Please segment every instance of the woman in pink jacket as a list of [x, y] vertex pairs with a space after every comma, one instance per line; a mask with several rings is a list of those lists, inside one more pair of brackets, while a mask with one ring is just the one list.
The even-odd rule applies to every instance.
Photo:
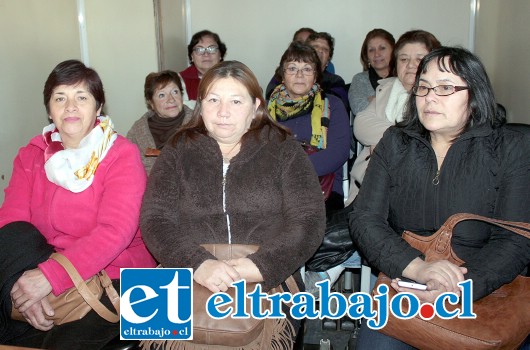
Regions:
[[[137, 147], [115, 132], [110, 117], [100, 116], [105, 100], [103, 86], [97, 72], [76, 60], [68, 60], [57, 65], [48, 77], [43, 91], [46, 110], [52, 123], [44, 128], [42, 134], [33, 138], [27, 146], [21, 148], [14, 162], [12, 178], [5, 192], [5, 199], [0, 211], [0, 235], [2, 242], [0, 249], [0, 283], [2, 308], [0, 312], [0, 343], [41, 348], [66, 349], [98, 349], [119, 334], [119, 323], [111, 323], [103, 319], [92, 310], [80, 320], [56, 326], [48, 318], [55, 313], [46, 299], [48, 294], [60, 295], [74, 285], [62, 266], [48, 257], [54, 252], [59, 252], [70, 260], [85, 281], [104, 269], [113, 281], [113, 285], [119, 290], [120, 267], [154, 267], [155, 262], [143, 243], [139, 229], [139, 212], [146, 183], [146, 175]], [[10, 320], [13, 306], [23, 315], [27, 322]], [[110, 302], [104, 293], [101, 301], [109, 307]]]

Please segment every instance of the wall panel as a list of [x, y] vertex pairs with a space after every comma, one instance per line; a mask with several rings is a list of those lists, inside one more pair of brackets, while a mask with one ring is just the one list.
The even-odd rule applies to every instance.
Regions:
[[192, 33], [206, 28], [217, 32], [228, 47], [226, 58], [240, 60], [249, 66], [256, 74], [262, 87], [266, 86], [279, 62], [281, 55], [287, 47], [294, 32], [301, 27], [311, 27], [316, 30], [329, 32], [336, 40], [333, 62], [337, 72], [349, 84], [353, 75], [361, 70], [359, 59], [360, 49], [366, 33], [373, 28], [379, 27], [388, 30], [397, 38], [407, 30], [420, 28], [430, 31], [439, 38], [443, 44], [468, 46], [470, 6], [469, 1], [455, 0], [436, 1], [414, 0], [399, 1], [387, 0], [372, 1], [358, 0], [271, 0], [267, 2], [243, 0], [220, 1], [216, 0], [191, 0], [191, 23]]
[[42, 93], [46, 78], [56, 64], [66, 59], [80, 58], [80, 50], [76, 2], [71, 0], [0, 0], [0, 105], [2, 109], [0, 134], [0, 202], [3, 201], [3, 188], [7, 186], [12, 170], [13, 159], [21, 146], [26, 145], [31, 137], [41, 132], [48, 120], [43, 102]]

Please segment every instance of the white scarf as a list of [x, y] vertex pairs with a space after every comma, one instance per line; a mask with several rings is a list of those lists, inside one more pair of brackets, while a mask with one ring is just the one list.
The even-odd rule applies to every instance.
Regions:
[[45, 169], [48, 180], [61, 187], [75, 193], [82, 192], [92, 184], [97, 167], [105, 157], [117, 137], [116, 133], [113, 129], [113, 124], [109, 116], [100, 116], [96, 125], [89, 134], [84, 137], [77, 148], [73, 149], [64, 149], [60, 134], [53, 123], [47, 126], [43, 130], [43, 137], [48, 146], [44, 157], [49, 157], [45, 162]]
[[393, 83], [386, 108], [385, 109], [385, 113], [388, 120], [392, 123], [402, 122], [403, 118], [404, 107], [409, 94], [405, 89], [400, 81], [396, 78]]

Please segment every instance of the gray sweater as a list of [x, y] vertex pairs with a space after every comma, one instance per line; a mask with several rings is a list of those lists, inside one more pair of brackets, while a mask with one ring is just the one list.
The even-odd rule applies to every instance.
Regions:
[[371, 84], [368, 71], [364, 71], [353, 76], [353, 78], [348, 92], [349, 105], [353, 114], [356, 115], [363, 110], [367, 108], [369, 104], [368, 97], [375, 96], [375, 91]]

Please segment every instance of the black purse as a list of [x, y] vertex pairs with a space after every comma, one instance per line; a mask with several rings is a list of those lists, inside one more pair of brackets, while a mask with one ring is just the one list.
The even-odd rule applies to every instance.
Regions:
[[306, 270], [318, 272], [326, 271], [342, 263], [352, 256], [356, 249], [350, 235], [348, 219], [349, 214], [352, 210], [353, 204], [342, 209], [333, 212], [328, 215], [326, 225], [326, 229], [323, 241], [315, 253], [306, 263]]

